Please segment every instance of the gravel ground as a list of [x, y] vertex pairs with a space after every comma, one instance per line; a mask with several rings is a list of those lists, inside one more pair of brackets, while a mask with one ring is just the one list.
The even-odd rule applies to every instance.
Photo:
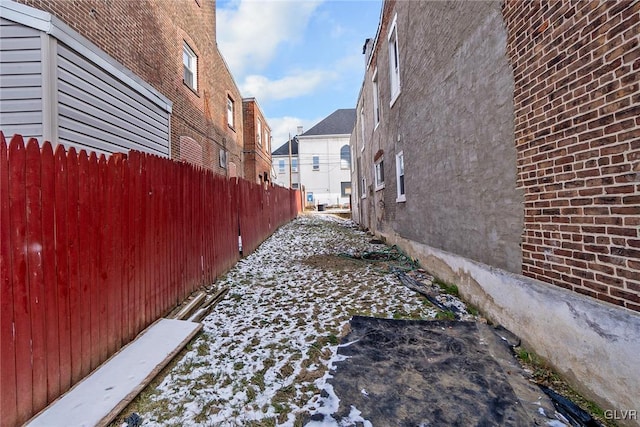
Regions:
[[[178, 357], [125, 411], [114, 425], [123, 425], [123, 418], [134, 411], [140, 415], [143, 426], [302, 426], [310, 415], [321, 410], [334, 363], [339, 360], [338, 343], [349, 331], [349, 320], [355, 315], [394, 319], [450, 319], [453, 313], [440, 310], [422, 296], [404, 286], [390, 268], [405, 268], [410, 260], [390, 261], [369, 261], [352, 257], [369, 252], [382, 253], [389, 250], [388, 246], [376, 244], [352, 222], [328, 215], [303, 216], [280, 228], [252, 254], [242, 260], [215, 284], [215, 288], [230, 287], [228, 294], [203, 321], [204, 329]], [[457, 307], [458, 319], [474, 320], [457, 298], [443, 294], [437, 298], [446, 305]], [[415, 269], [410, 273], [430, 285], [428, 274]]]

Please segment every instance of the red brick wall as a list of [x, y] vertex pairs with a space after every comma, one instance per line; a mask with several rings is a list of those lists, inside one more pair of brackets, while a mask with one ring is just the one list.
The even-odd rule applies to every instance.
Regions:
[[201, 146], [196, 141], [191, 138], [185, 136], [181, 136], [179, 142], [180, 140], [180, 160], [202, 167], [203, 165], [203, 151]]
[[[271, 163], [270, 143], [268, 139], [271, 133], [268, 125], [257, 103], [254, 98], [246, 98], [243, 102], [243, 125], [245, 160], [244, 167], [246, 179], [258, 183], [264, 182], [264, 174], [266, 171], [270, 181]], [[262, 142], [260, 146], [257, 142], [257, 120], [262, 121]], [[262, 175], [263, 179], [259, 179]]]
[[640, 3], [628, 1], [528, 1], [508, 0], [502, 8], [508, 34], [508, 53], [515, 74], [515, 135], [518, 154], [518, 185], [525, 193], [525, 225], [523, 235], [523, 274], [608, 302], [640, 311], [640, 29]]
[[[140, 0], [86, 0], [80, 1], [58, 0], [17, 0], [20, 2], [53, 14], [155, 88], [173, 102], [173, 109], [171, 125], [171, 157], [180, 159], [180, 136], [190, 137], [203, 147], [203, 166], [226, 175], [226, 170], [219, 166], [219, 150], [224, 147], [228, 154], [228, 161], [242, 164], [242, 126], [232, 129], [227, 125], [226, 112], [226, 100], [228, 95], [234, 99], [236, 107], [236, 124], [241, 122], [241, 95], [217, 48], [215, 38], [215, 0], [180, 0], [162, 1]], [[185, 40], [198, 56], [198, 89], [195, 93], [183, 83], [182, 47]]]

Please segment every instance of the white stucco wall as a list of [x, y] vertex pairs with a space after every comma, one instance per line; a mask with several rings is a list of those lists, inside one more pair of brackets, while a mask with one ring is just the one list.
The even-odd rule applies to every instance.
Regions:
[[[350, 134], [344, 135], [298, 136], [299, 146], [300, 182], [305, 187], [307, 194], [313, 194], [313, 205], [326, 204], [330, 206], [349, 204], [349, 197], [342, 197], [341, 182], [351, 182], [350, 161], [345, 165], [349, 167], [343, 168], [340, 156], [340, 151], [343, 146], [349, 146]], [[313, 170], [313, 156], [319, 156], [319, 170]]]

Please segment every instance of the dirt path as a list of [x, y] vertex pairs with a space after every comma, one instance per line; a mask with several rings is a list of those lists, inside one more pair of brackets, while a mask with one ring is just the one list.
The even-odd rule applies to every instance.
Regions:
[[[339, 353], [338, 343], [350, 332], [349, 323], [353, 316], [419, 320], [451, 318], [452, 313], [438, 309], [424, 297], [402, 285], [389, 266], [405, 267], [407, 259], [369, 261], [356, 258], [366, 252], [389, 252], [387, 247], [372, 243], [367, 235], [357, 229], [351, 222], [328, 216], [303, 216], [280, 229], [255, 252], [241, 262], [216, 283], [217, 287], [229, 286], [230, 290], [227, 296], [204, 321], [203, 331], [180, 357], [134, 401], [114, 425], [121, 425], [124, 417], [135, 411], [140, 415], [144, 426], [180, 426], [191, 425], [218, 426], [333, 425], [366, 425], [366, 414], [350, 416], [344, 405], [348, 396], [335, 396], [343, 401], [343, 407], [332, 410], [329, 400], [334, 367], [347, 356]], [[454, 296], [444, 295], [440, 301], [463, 306]], [[462, 309], [457, 316], [467, 320], [476, 318]]]

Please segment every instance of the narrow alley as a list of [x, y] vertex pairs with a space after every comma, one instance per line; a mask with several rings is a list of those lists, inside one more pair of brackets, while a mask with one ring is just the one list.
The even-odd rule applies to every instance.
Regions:
[[[455, 288], [429, 299], [402, 285], [396, 273], [412, 270], [406, 277], [416, 277], [429, 286], [433, 286], [428, 276], [409, 259], [359, 230], [352, 222], [329, 215], [302, 216], [281, 228], [252, 254], [239, 262], [230, 272], [215, 283], [215, 289], [229, 288], [227, 295], [203, 321], [203, 331], [189, 345], [141, 394], [112, 425], [117, 426], [127, 425], [125, 419], [133, 413], [140, 415], [139, 425], [150, 426], [202, 425], [207, 426], [332, 426], [381, 425], [353, 405], [352, 400], [373, 395], [376, 387], [359, 390], [358, 396], [339, 395], [340, 376], [334, 370], [350, 357], [343, 355], [348, 344], [339, 345], [343, 337], [359, 333], [349, 325], [353, 315], [361, 322], [371, 317], [393, 320], [440, 320], [429, 324], [444, 331], [448, 320], [457, 319], [473, 322], [456, 322], [462, 325], [478, 326], [479, 335], [460, 336], [486, 345], [488, 327], [471, 307], [467, 312], [463, 303], [454, 296]], [[556, 418], [553, 407], [540, 390], [531, 393], [531, 384], [504, 345], [497, 344], [504, 360], [491, 366], [484, 384], [505, 377], [503, 370], [511, 377], [501, 385], [510, 391], [499, 399], [504, 400], [513, 395], [514, 376], [523, 386], [512, 404], [518, 406], [519, 417], [554, 426], [566, 425]], [[398, 406], [406, 406], [404, 390], [395, 390]], [[474, 422], [475, 409], [462, 418], [465, 423]], [[442, 410], [419, 404], [421, 410], [434, 413]], [[502, 423], [485, 425], [523, 425], [510, 419]], [[459, 401], [460, 396], [441, 397], [446, 400]], [[437, 425], [423, 419], [422, 425]], [[489, 351], [496, 358], [496, 346]], [[408, 353], [398, 347], [397, 354]], [[432, 358], [419, 361], [427, 365]], [[490, 387], [482, 388], [488, 396]], [[425, 414], [415, 413], [405, 419]], [[449, 327], [453, 334], [461, 334]], [[348, 382], [349, 372], [344, 377]]]

